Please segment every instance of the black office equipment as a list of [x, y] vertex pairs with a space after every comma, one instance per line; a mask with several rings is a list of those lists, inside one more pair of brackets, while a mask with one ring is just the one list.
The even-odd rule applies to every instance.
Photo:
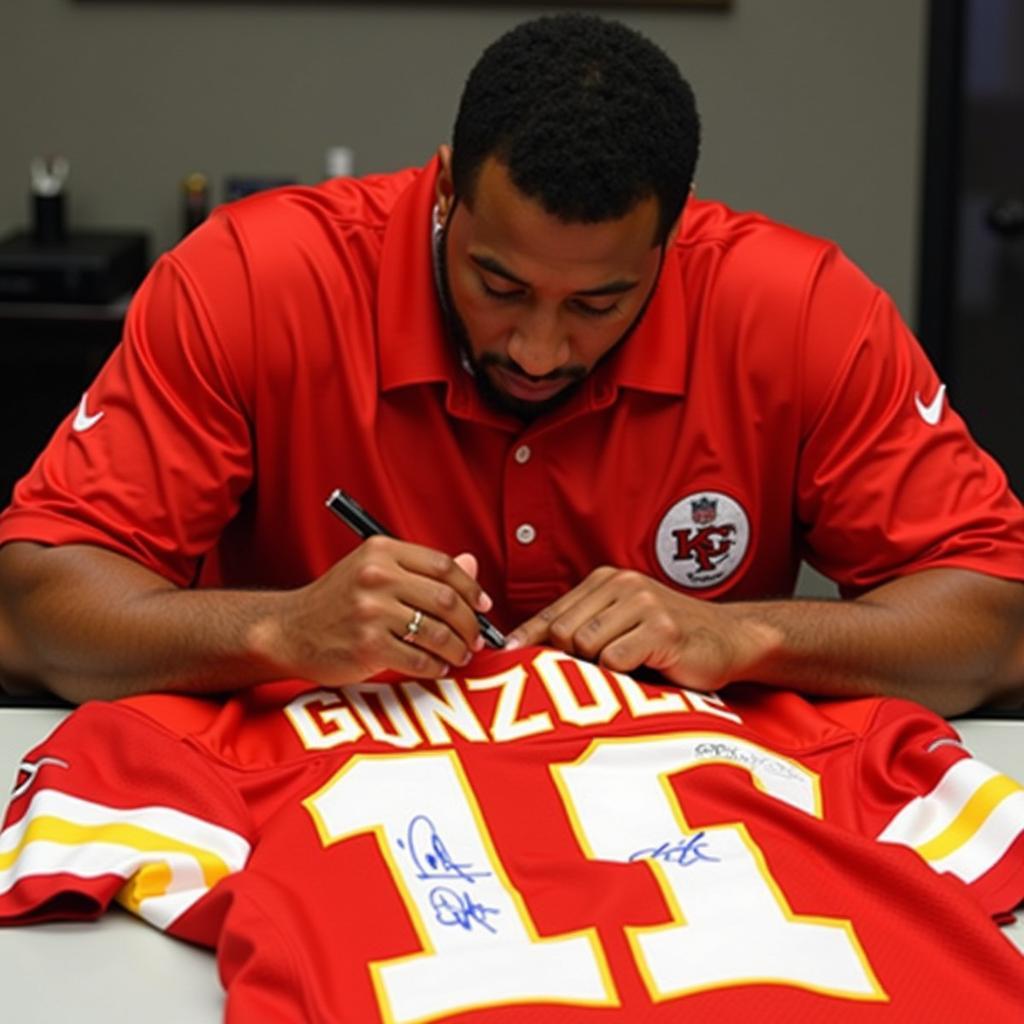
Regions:
[[0, 301], [29, 302], [108, 303], [133, 290], [141, 281], [147, 269], [147, 237], [144, 233], [128, 231], [70, 231], [60, 241], [41, 243], [31, 232], [17, 231], [0, 241]]

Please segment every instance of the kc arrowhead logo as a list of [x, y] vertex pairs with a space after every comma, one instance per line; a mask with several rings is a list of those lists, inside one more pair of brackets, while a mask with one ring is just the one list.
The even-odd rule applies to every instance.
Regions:
[[704, 589], [715, 586], [730, 576], [742, 562], [749, 546], [750, 536], [749, 518], [741, 504], [724, 493], [713, 491], [702, 491], [688, 495], [672, 506], [661, 520], [656, 535], [656, 557], [663, 571], [678, 584], [690, 589]]

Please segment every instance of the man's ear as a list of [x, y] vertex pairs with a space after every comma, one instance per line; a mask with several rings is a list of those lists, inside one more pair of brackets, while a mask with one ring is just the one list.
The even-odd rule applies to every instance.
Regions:
[[447, 217], [455, 196], [452, 172], [452, 147], [445, 142], [438, 147], [437, 156], [440, 165], [435, 186], [435, 195], [439, 218], [443, 222]]

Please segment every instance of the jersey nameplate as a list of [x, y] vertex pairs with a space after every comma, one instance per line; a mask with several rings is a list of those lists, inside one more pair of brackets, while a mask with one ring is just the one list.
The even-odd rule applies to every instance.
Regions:
[[[368, 738], [401, 749], [451, 745], [454, 733], [471, 742], [508, 742], [555, 730], [556, 722], [585, 729], [607, 723], [624, 714], [636, 719], [703, 712], [741, 724], [742, 720], [717, 695], [680, 689], [667, 689], [654, 695], [627, 675], [606, 670], [551, 649], [538, 654], [528, 666], [516, 665], [495, 675], [465, 679], [464, 687], [451, 677], [431, 682], [364, 683], [303, 693], [283, 709], [304, 748], [323, 751]], [[493, 691], [497, 697], [485, 720], [479, 712], [480, 702], [471, 699], [473, 693]], [[527, 711], [523, 707], [529, 686], [532, 695], [538, 682], [544, 698], [544, 709]], [[579, 699], [581, 690], [586, 692], [587, 700]]]

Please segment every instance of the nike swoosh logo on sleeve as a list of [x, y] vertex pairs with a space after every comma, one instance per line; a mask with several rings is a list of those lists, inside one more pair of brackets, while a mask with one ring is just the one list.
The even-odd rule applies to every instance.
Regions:
[[919, 392], [915, 394], [915, 404], [918, 412], [923, 421], [930, 426], [937, 425], [941, 417], [946, 388], [946, 384], [942, 384], [929, 404], [924, 403]]
[[90, 415], [87, 410], [87, 404], [88, 392], [82, 394], [82, 396], [75, 416], [72, 425], [73, 430], [77, 432], [84, 432], [92, 428], [105, 414], [103, 411]]

